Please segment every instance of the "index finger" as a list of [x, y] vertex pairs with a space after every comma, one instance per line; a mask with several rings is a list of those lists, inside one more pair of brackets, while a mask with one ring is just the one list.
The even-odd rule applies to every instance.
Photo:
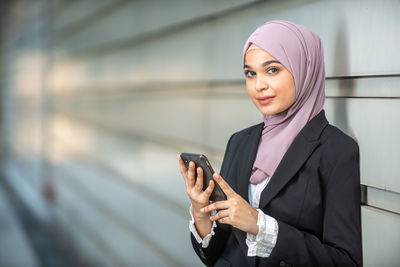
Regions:
[[229, 199], [229, 197], [233, 197], [236, 193], [235, 192], [230, 186], [218, 173], [214, 173], [213, 176], [214, 180], [215, 180], [226, 195]]
[[221, 209], [225, 209], [229, 208], [229, 203], [225, 200], [223, 201], [218, 201], [211, 204], [202, 208], [200, 211], [205, 213], [210, 212], [214, 210]]

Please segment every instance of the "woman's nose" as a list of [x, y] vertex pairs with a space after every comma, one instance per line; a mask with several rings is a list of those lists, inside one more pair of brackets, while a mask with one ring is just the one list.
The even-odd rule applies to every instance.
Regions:
[[255, 89], [258, 91], [260, 91], [264, 90], [268, 88], [268, 84], [267, 80], [263, 77], [257, 76], [256, 79]]

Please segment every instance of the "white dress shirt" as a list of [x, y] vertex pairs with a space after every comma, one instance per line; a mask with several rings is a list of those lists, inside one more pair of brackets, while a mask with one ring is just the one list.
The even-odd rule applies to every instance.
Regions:
[[[276, 220], [272, 217], [268, 215], [263, 213], [259, 208], [260, 197], [262, 192], [268, 184], [270, 177], [267, 177], [264, 181], [258, 184], [249, 184], [248, 192], [251, 206], [258, 210], [258, 217], [257, 224], [259, 229], [257, 235], [254, 235], [247, 233], [246, 239], [246, 243], [248, 247], [247, 257], [248, 256], [269, 257], [276, 243], [278, 234], [278, 224]], [[207, 248], [212, 237], [215, 233], [214, 228], [218, 226], [214, 220], [210, 233], [206, 235], [203, 239], [198, 234], [194, 224], [193, 211], [191, 205], [190, 210], [191, 219], [189, 223], [189, 228], [192, 233], [199, 244], [202, 244], [202, 248]], [[212, 215], [217, 212], [213, 211]]]

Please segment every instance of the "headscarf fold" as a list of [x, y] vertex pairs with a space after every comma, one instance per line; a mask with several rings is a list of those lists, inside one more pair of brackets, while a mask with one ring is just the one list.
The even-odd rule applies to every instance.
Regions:
[[284, 155], [296, 136], [307, 123], [323, 109], [325, 98], [325, 72], [323, 50], [322, 44], [320, 39], [317, 35], [307, 28], [287, 21], [276, 20], [270, 21], [260, 26], [248, 39], [244, 47], [243, 54], [243, 63], [244, 65], [245, 55], [250, 45], [254, 44], [260, 47], [282, 63], [287, 70], [293, 75], [296, 91], [295, 100], [290, 108], [280, 113], [272, 115], [264, 115], [264, 126], [252, 172], [249, 183], [258, 184], [266, 178], [272, 176]]

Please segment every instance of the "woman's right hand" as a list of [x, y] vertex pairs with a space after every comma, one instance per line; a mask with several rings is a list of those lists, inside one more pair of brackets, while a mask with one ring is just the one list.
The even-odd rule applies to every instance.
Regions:
[[209, 199], [213, 190], [215, 185], [214, 181], [210, 181], [208, 187], [203, 192], [203, 171], [201, 167], [197, 167], [197, 179], [195, 179], [195, 175], [196, 171], [194, 162], [190, 162], [187, 169], [185, 165], [180, 155], [179, 154], [178, 158], [180, 166], [180, 170], [185, 182], [186, 191], [191, 201], [193, 210], [193, 214], [195, 222], [200, 221], [210, 221], [210, 213], [204, 213], [200, 212], [200, 209], [208, 205], [209, 205]]

